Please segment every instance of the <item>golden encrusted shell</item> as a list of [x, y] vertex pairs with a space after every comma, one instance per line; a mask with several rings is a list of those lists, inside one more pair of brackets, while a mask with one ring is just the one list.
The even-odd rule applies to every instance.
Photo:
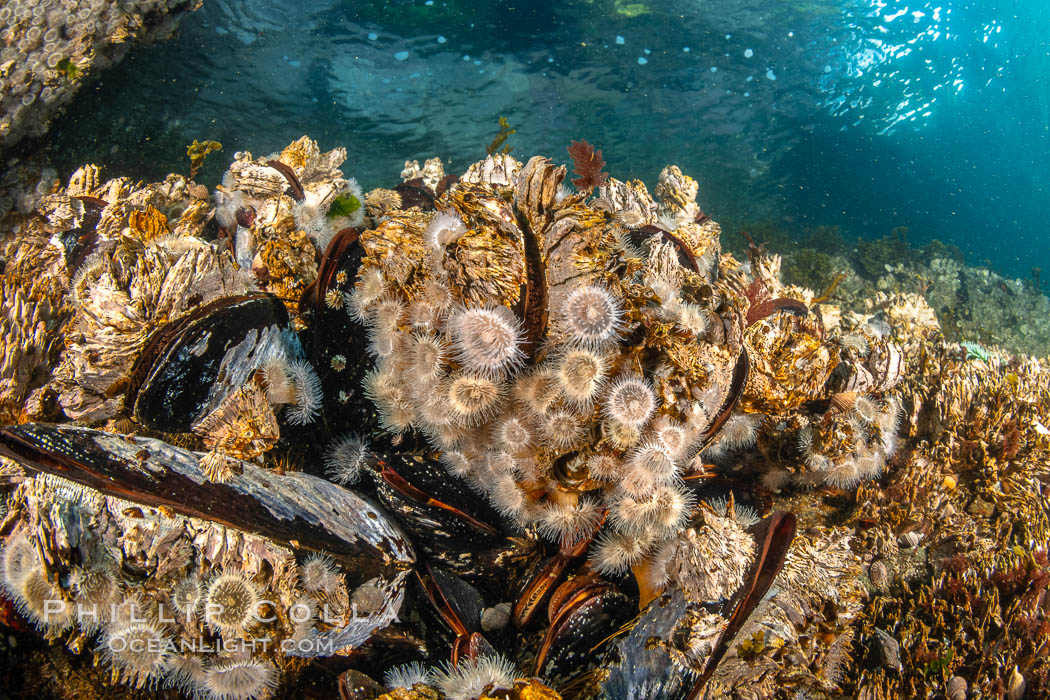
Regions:
[[595, 208], [607, 210], [613, 214], [623, 225], [634, 228], [655, 224], [658, 219], [658, 206], [641, 180], [622, 181], [611, 178], [597, 189], [597, 197], [592, 203]]
[[68, 185], [66, 189], [66, 194], [72, 196], [93, 195], [100, 185], [99, 167], [91, 164], [82, 166], [71, 174]]
[[699, 190], [699, 186], [696, 180], [684, 174], [677, 165], [671, 165], [664, 168], [659, 175], [654, 194], [659, 203], [659, 210], [660, 216], [676, 222], [676, 226], [695, 221], [700, 211], [695, 200]]
[[407, 181], [419, 178], [423, 180], [424, 185], [435, 193], [438, 185], [445, 176], [443, 164], [440, 158], [435, 157], [426, 160], [422, 169], [416, 160], [409, 161], [405, 161], [405, 166], [401, 173], [401, 177], [403, 181]]
[[509, 189], [515, 186], [518, 174], [522, 167], [521, 163], [508, 154], [498, 153], [489, 155], [482, 161], [476, 162], [470, 166], [460, 179], [461, 182], [477, 184], [486, 184], [500, 190]]
[[254, 198], [264, 199], [281, 195], [289, 184], [286, 178], [277, 169], [245, 159], [234, 162], [230, 167], [228, 173], [232, 178], [234, 189], [245, 193]]

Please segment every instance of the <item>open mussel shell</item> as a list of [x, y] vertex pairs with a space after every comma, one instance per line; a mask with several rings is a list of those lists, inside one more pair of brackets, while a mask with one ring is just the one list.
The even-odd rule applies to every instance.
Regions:
[[467, 578], [491, 581], [493, 571], [503, 571], [506, 575], [499, 578], [498, 585], [508, 585], [514, 574], [524, 567], [535, 552], [529, 541], [508, 536], [502, 526], [502, 519], [485, 498], [477, 496], [464, 481], [450, 474], [438, 463], [425, 454], [410, 453], [376, 455], [372, 469], [364, 470], [367, 480], [381, 504], [394, 515], [420, 548], [434, 561]]
[[203, 519], [262, 536], [298, 552], [325, 552], [341, 563], [374, 576], [406, 570], [416, 561], [413, 548], [396, 523], [367, 499], [330, 482], [301, 472], [277, 474], [247, 462], [237, 462], [234, 474], [224, 484], [211, 481], [202, 472], [197, 454], [152, 438], [127, 438], [91, 429], [43, 424], [30, 424], [0, 429], [0, 453], [33, 471], [59, 476], [107, 495], [154, 507], [167, 508], [178, 514]]
[[574, 697], [582, 692], [602, 660], [601, 655], [592, 652], [637, 614], [637, 601], [624, 594], [614, 585], [595, 576], [584, 575], [570, 579], [561, 585], [552, 598], [549, 614], [550, 622], [536, 661], [535, 675], [543, 678], [566, 697]]
[[169, 323], [154, 332], [132, 371], [125, 403], [132, 408], [134, 419], [145, 427], [170, 433], [189, 432], [195, 421], [215, 410], [226, 396], [241, 387], [254, 371], [275, 358], [296, 358], [301, 352], [298, 340], [289, 327], [289, 317], [284, 305], [273, 295], [260, 294], [251, 296], [223, 297], [201, 307], [190, 315]]

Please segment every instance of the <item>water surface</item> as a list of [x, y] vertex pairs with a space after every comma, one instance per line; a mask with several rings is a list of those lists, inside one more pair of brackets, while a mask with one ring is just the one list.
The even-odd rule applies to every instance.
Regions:
[[846, 238], [880, 236], [901, 225], [917, 245], [935, 238], [955, 243], [974, 260], [1023, 277], [1035, 266], [1050, 270], [1050, 175], [1050, 7], [1035, 0], [964, 2], [677, 0], [643, 3], [624, 0], [574, 0], [559, 3], [416, 0], [357, 2], [330, 0], [299, 4], [266, 0], [207, 0], [201, 10], [185, 18], [178, 39], [136, 51], [89, 90], [54, 130], [58, 164], [66, 170], [87, 159], [105, 163], [111, 172], [153, 179], [186, 166], [185, 146], [195, 138], [220, 140], [226, 148], [204, 171], [204, 180], [215, 182], [234, 151], [245, 149], [262, 156], [307, 133], [326, 148], [345, 144], [351, 156], [344, 169], [367, 187], [392, 184], [404, 160], [440, 155], [455, 173], [483, 155], [502, 115], [518, 130], [511, 140], [515, 155], [547, 154], [562, 160], [571, 139], [585, 138], [602, 148], [612, 174], [654, 182], [661, 166], [675, 162], [702, 182], [701, 205], [730, 231], [770, 221], [799, 234], [808, 226], [838, 225]]

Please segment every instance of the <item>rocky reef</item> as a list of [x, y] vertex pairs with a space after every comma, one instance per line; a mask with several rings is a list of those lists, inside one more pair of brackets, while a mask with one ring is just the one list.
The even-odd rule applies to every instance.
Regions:
[[[784, 280], [789, 283], [824, 290], [831, 284], [830, 296], [843, 311], [872, 312], [904, 294], [928, 310], [902, 309], [902, 313], [924, 315], [936, 320], [947, 340], [989, 346], [998, 346], [1010, 352], [1040, 356], [1050, 355], [1050, 301], [1044, 291], [1041, 269], [1033, 268], [1028, 278], [1007, 278], [989, 267], [967, 264], [959, 248], [935, 240], [921, 247], [910, 243], [906, 228], [897, 228], [879, 239], [847, 242], [836, 227], [823, 227], [801, 232], [790, 232], [776, 226], [762, 225], [752, 232], [783, 254]], [[740, 250], [741, 240], [728, 240], [733, 250]]]
[[[721, 228], [699, 209], [699, 183], [670, 165], [652, 187], [607, 176], [600, 153], [582, 141], [569, 148], [577, 178], [548, 158], [494, 154], [451, 176], [440, 159], [405, 164], [401, 182], [365, 193], [345, 171], [346, 150], [322, 151], [306, 137], [265, 158], [238, 152], [214, 189], [177, 173], [156, 184], [102, 178], [87, 164], [62, 183], [27, 165], [17, 172], [23, 208], [5, 219], [1, 307], [0, 450], [6, 499], [0, 567], [9, 663], [40, 696], [171, 693], [204, 698], [340, 697], [359, 698], [1040, 697], [1050, 690], [1047, 550], [1050, 533], [1050, 369], [1043, 360], [946, 338], [942, 315], [884, 264], [874, 292], [861, 301], [859, 275], [803, 280], [797, 258], [782, 258], [754, 241], [736, 255], [723, 249]], [[40, 667], [70, 669], [57, 680]]]
[[[23, 138], [43, 136], [56, 115], [70, 102], [78, 89], [97, 72], [120, 60], [134, 44], [167, 38], [177, 27], [179, 16], [200, 6], [198, 0], [141, 0], [130, 2], [95, 0], [88, 2], [49, 0], [7, 0], [0, 10], [0, 154], [6, 153]], [[0, 213], [11, 207], [0, 204]]]

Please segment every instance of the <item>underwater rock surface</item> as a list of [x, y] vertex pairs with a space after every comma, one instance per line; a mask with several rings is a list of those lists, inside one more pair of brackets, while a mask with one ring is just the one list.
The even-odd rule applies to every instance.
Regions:
[[[149, 184], [102, 178], [90, 164], [34, 200], [32, 212], [5, 217], [0, 333], [0, 448], [7, 511], [0, 526], [1, 621], [11, 629], [10, 663], [43, 698], [77, 686], [104, 697], [117, 685], [141, 698], [162, 687], [189, 697], [521, 698], [814, 697], [1040, 696], [1049, 690], [1050, 589], [1050, 369], [1045, 360], [948, 340], [926, 297], [881, 277], [882, 294], [867, 298], [824, 279], [825, 293], [782, 281], [782, 259], [753, 240], [739, 257], [723, 249], [720, 227], [700, 210], [701, 185], [672, 165], [652, 185], [609, 177], [600, 151], [581, 141], [569, 147], [576, 177], [541, 155], [523, 161], [498, 153], [451, 175], [440, 159], [405, 163], [401, 183], [364, 193], [344, 171], [347, 153], [303, 138], [264, 158], [238, 152], [214, 191], [180, 174]], [[77, 671], [49, 679], [30, 659]], [[95, 618], [74, 614], [76, 603], [102, 606]]]
[[5, 153], [24, 138], [42, 136], [58, 113], [70, 102], [77, 91], [90, 76], [121, 60], [133, 45], [167, 38], [175, 31], [180, 14], [200, 8], [200, 0], [137, 0], [130, 2], [111, 0], [93, 0], [89, 2], [8, 0], [0, 8], [0, 36], [4, 37], [0, 55], [0, 154]]

